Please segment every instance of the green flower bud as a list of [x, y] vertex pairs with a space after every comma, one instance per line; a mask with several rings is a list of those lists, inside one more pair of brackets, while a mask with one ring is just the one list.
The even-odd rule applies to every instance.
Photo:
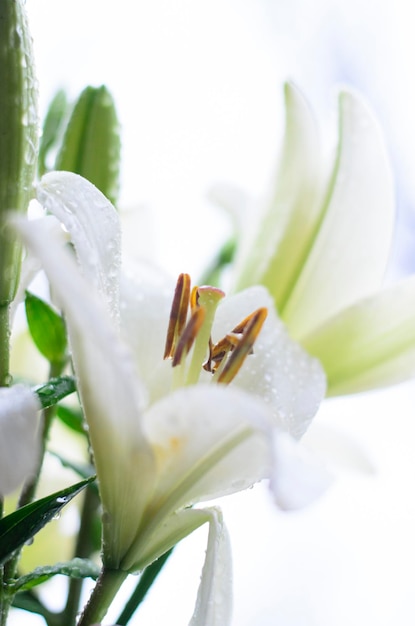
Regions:
[[104, 86], [96, 88], [88, 86], [81, 94], [74, 108], [66, 130], [62, 146], [56, 161], [56, 169], [70, 171], [78, 174], [89, 180], [115, 205], [119, 187], [120, 151], [120, 144], [119, 125], [113, 99], [108, 89]]
[[32, 192], [32, 185], [35, 173], [38, 138], [37, 89], [34, 71], [32, 45], [22, 0], [1, 0], [0, 5], [0, 306], [4, 307], [13, 300], [16, 290], [19, 277], [21, 247], [16, 237], [6, 226], [6, 214], [10, 210], [24, 212], [27, 208]]

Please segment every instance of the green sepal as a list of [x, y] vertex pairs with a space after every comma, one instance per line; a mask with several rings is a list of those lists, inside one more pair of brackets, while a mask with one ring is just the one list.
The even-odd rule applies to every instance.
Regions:
[[63, 405], [59, 405], [56, 410], [56, 414], [59, 419], [63, 423], [69, 428], [75, 432], [79, 434], [85, 435], [86, 433], [84, 425], [84, 418], [81, 410], [68, 407]]
[[54, 405], [67, 396], [76, 391], [76, 387], [75, 378], [71, 376], [60, 376], [62, 377], [52, 378], [46, 383], [33, 388], [33, 392], [37, 395], [42, 408], [44, 409]]
[[67, 350], [67, 340], [65, 323], [60, 315], [47, 303], [33, 294], [26, 292], [25, 304], [26, 316], [30, 333], [35, 344], [40, 353], [52, 364], [61, 364], [65, 362]]
[[15, 551], [21, 548], [26, 543], [32, 540], [33, 536], [43, 528], [46, 524], [60, 513], [61, 509], [65, 506], [90, 483], [95, 479], [95, 475], [78, 483], [18, 509], [0, 520], [0, 565], [5, 563]]
[[100, 571], [99, 566], [89, 559], [75, 558], [66, 562], [62, 562], [49, 566], [42, 566], [37, 568], [28, 574], [19, 578], [14, 583], [9, 584], [15, 592], [20, 591], [25, 591], [45, 582], [56, 575], [63, 575], [72, 578], [91, 578], [95, 580], [99, 577]]
[[107, 88], [103, 86], [96, 88], [89, 85], [81, 94], [74, 108], [65, 133], [62, 145], [56, 160], [56, 169], [68, 171], [79, 174], [91, 182], [115, 205], [119, 188], [120, 156], [120, 143], [119, 124], [113, 99]]
[[68, 113], [68, 102], [66, 94], [63, 90], [59, 90], [55, 95], [50, 104], [44, 120], [40, 142], [38, 158], [38, 174], [39, 178], [49, 170], [47, 163], [51, 150], [56, 146], [63, 130], [63, 125]]

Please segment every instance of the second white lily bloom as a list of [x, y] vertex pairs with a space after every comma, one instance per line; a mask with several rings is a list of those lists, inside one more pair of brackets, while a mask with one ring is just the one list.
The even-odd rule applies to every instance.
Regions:
[[[381, 129], [369, 108], [357, 94], [345, 91], [339, 95], [339, 138], [335, 156], [328, 173], [314, 116], [302, 94], [290, 83], [285, 87], [286, 129], [279, 166], [268, 201], [242, 215], [238, 254], [235, 262], [234, 289], [239, 290], [255, 284], [264, 284], [272, 295], [276, 309], [293, 337], [311, 354], [320, 359], [327, 377], [328, 395], [342, 395], [385, 386], [408, 379], [415, 374], [415, 277], [380, 291], [390, 253], [395, 215], [393, 178]], [[241, 216], [242, 194], [223, 184], [211, 192], [221, 204]]]

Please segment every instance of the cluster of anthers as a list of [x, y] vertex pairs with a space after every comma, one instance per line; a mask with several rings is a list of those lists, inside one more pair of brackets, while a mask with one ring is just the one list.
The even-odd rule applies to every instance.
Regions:
[[[245, 318], [219, 341], [214, 344], [211, 337], [211, 331], [217, 306], [225, 294], [222, 290], [211, 286], [196, 286], [191, 289], [191, 280], [189, 274], [180, 274], [176, 286], [171, 309], [164, 354], [164, 359], [171, 358], [173, 367], [180, 371], [178, 384], [193, 384], [197, 382], [202, 368], [211, 373], [215, 382], [228, 384], [233, 380], [243, 364], [247, 356], [253, 352], [253, 347], [267, 316], [267, 309], [263, 307], [256, 310]], [[190, 365], [185, 372], [184, 361], [193, 346], [193, 352]]]

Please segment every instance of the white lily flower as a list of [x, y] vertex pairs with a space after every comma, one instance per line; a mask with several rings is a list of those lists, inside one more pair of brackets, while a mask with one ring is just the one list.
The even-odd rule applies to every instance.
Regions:
[[38, 400], [30, 389], [19, 384], [11, 387], [0, 389], [0, 495], [4, 496], [12, 492], [35, 471], [39, 457], [40, 447], [40, 434], [38, 414], [40, 408]]
[[[379, 293], [390, 251], [394, 219], [394, 199], [392, 175], [380, 128], [367, 106], [354, 93], [342, 92], [339, 99], [339, 142], [331, 175], [327, 178], [316, 123], [308, 105], [297, 89], [289, 84], [285, 86], [286, 130], [279, 169], [269, 201], [251, 213], [249, 227], [243, 225], [234, 281], [236, 291], [254, 284], [264, 284], [273, 296], [275, 305], [291, 336], [322, 363], [328, 379], [328, 395], [353, 393], [402, 381], [415, 373], [415, 325], [412, 311], [415, 298], [415, 283], [412, 278]], [[224, 205], [240, 204], [240, 194], [218, 186], [212, 195]]]
[[[228, 301], [218, 289], [200, 287], [196, 292], [187, 329], [195, 318], [200, 326], [191, 332], [193, 348], [175, 336], [169, 354], [178, 361], [174, 369], [163, 357], [164, 341], [169, 323], [169, 304], [173, 294], [150, 281], [123, 279], [121, 294], [121, 339], [112, 308], [118, 308], [111, 294], [117, 293], [118, 272], [105, 275], [108, 282], [89, 281], [90, 262], [82, 266], [84, 277], [66, 251], [51, 237], [45, 247], [42, 221], [17, 224], [26, 244], [41, 261], [65, 314], [79, 390], [87, 422], [101, 492], [104, 536], [103, 559], [106, 569], [130, 572], [142, 569], [203, 523], [210, 523], [209, 545], [197, 605], [192, 624], [222, 625], [229, 622], [230, 581], [224, 563], [229, 549], [227, 535], [216, 509], [187, 508], [191, 505], [243, 489], [266, 477], [271, 477], [276, 457], [280, 457], [281, 476], [286, 488], [289, 478], [281, 475], [292, 470], [281, 457], [286, 453], [296, 459], [292, 451], [275, 444], [279, 436], [276, 425], [298, 436], [304, 431], [324, 394], [325, 380], [319, 364], [289, 339], [273, 312], [263, 321], [263, 311], [271, 302], [264, 288], [250, 290]], [[63, 207], [62, 220], [70, 212], [110, 211], [112, 216], [104, 224], [113, 224], [115, 210], [91, 184], [75, 174], [54, 173], [45, 176], [38, 190], [39, 200], [53, 212], [55, 196]], [[246, 352], [236, 360], [221, 358], [203, 370], [211, 333], [214, 344], [225, 334]], [[116, 243], [93, 250], [93, 261], [100, 271], [100, 254], [104, 255], [107, 266], [114, 267], [109, 255], [119, 256], [117, 228]], [[327, 477], [312, 486], [307, 475], [313, 468], [304, 473], [309, 499], [318, 496], [327, 486]], [[83, 241], [92, 241], [77, 230], [71, 235], [79, 257]], [[215, 590], [222, 585], [221, 602], [214, 602]], [[272, 480], [277, 501], [279, 481]], [[185, 304], [178, 312], [186, 314], [188, 301], [183, 297]], [[174, 335], [175, 314], [171, 314], [170, 321]], [[298, 472], [294, 472], [296, 487], [301, 480]], [[253, 306], [257, 309], [248, 321], [242, 318], [252, 313]], [[216, 378], [229, 384], [211, 384]], [[69, 187], [70, 207], [65, 203]], [[256, 395], [256, 384], [264, 399]], [[111, 241], [110, 232], [102, 235]], [[87, 216], [83, 223], [93, 223]]]

